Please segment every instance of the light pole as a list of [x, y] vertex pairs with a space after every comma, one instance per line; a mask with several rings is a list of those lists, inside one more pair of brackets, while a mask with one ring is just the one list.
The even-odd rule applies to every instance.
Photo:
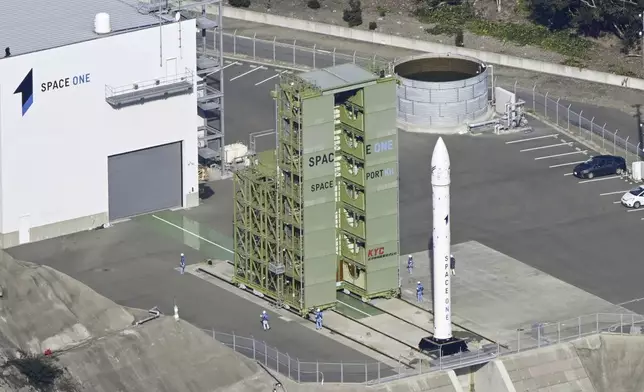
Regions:
[[640, 19], [642, 23], [642, 28], [639, 33], [639, 35], [641, 39], [642, 62], [643, 67], [644, 65], [644, 13], [640, 13], [638, 16]]

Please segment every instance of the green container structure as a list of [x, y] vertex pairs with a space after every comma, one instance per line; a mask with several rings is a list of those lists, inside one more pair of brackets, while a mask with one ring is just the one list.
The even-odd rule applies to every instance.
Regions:
[[306, 314], [316, 308], [328, 308], [335, 305], [337, 289], [344, 289], [364, 298], [395, 296], [399, 291], [398, 190], [398, 146], [396, 122], [396, 80], [381, 73], [377, 75], [351, 63], [282, 78], [275, 92], [277, 143], [276, 150], [258, 154], [249, 167], [235, 174], [235, 216], [234, 220], [235, 250], [235, 282], [258, 291], [282, 305]]

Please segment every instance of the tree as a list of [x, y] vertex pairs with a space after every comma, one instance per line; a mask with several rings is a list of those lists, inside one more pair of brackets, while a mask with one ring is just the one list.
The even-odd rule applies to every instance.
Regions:
[[349, 8], [344, 10], [343, 15], [343, 20], [348, 23], [349, 27], [355, 27], [360, 25], [363, 23], [362, 16], [361, 2], [358, 0], [349, 0]]
[[555, 31], [571, 29], [584, 36], [598, 37], [605, 33], [614, 34], [622, 40], [625, 50], [631, 48], [637, 44], [639, 33], [642, 27], [637, 15], [644, 6], [644, 0], [528, 0], [526, 4], [530, 13], [530, 19], [537, 23]]

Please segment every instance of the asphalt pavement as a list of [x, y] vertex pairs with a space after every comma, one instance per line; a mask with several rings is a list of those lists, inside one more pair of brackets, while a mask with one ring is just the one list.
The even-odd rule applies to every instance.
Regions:
[[[325, 47], [325, 42], [313, 42], [297, 39], [295, 51], [291, 45], [283, 42], [275, 44], [271, 41], [263, 40], [259, 38], [255, 40], [240, 35], [234, 36], [230, 33], [224, 33], [224, 52], [228, 55], [236, 54], [250, 60], [259, 61], [265, 60], [281, 62], [285, 66], [298, 68], [309, 67], [321, 68], [344, 63], [356, 61], [359, 65], [368, 66], [374, 63], [374, 58], [372, 54], [357, 53], [347, 50], [332, 52], [332, 48]], [[554, 111], [554, 102], [558, 99], [561, 106], [561, 115], [563, 119], [565, 109], [570, 105], [570, 111], [580, 114], [588, 120], [593, 119], [600, 127], [606, 123], [606, 129], [611, 132], [619, 131], [618, 135], [623, 138], [629, 137], [629, 141], [636, 145], [640, 141], [639, 128], [636, 118], [632, 115], [617, 109], [573, 101], [564, 96], [560, 98], [549, 94], [550, 104]], [[528, 107], [532, 107], [533, 95], [530, 89], [519, 87], [517, 91], [518, 96], [528, 103]], [[383, 64], [393, 60], [393, 58], [376, 56], [376, 63]], [[536, 95], [537, 106], [543, 107], [544, 95]], [[578, 116], [571, 116], [571, 126], [579, 126]], [[510, 90], [514, 89], [513, 85], [506, 85], [500, 84], [500, 86]], [[213, 47], [213, 42], [211, 35], [208, 39], [208, 46]], [[315, 45], [318, 49], [314, 56], [312, 49]]]
[[[84, 283], [94, 290], [121, 305], [134, 308], [147, 309], [158, 306], [164, 314], [173, 314], [173, 303], [177, 303], [181, 318], [201, 328], [246, 337], [253, 337], [280, 351], [282, 355], [302, 361], [376, 363], [373, 359], [301, 325], [304, 320], [298, 317], [284, 318], [268, 309], [272, 316], [272, 329], [268, 332], [263, 331], [260, 324], [262, 307], [190, 274], [182, 275], [175, 269], [178, 265], [181, 253], [185, 253], [189, 264], [202, 261], [209, 248], [195, 249], [193, 236], [149, 215], [117, 224], [108, 229], [89, 231], [12, 248], [7, 251], [17, 259], [47, 265]], [[158, 214], [165, 220], [174, 216], [172, 212]], [[218, 238], [209, 235], [214, 241], [223, 242]], [[227, 226], [231, 225], [230, 216], [226, 221]], [[201, 235], [208, 235], [203, 229]]]

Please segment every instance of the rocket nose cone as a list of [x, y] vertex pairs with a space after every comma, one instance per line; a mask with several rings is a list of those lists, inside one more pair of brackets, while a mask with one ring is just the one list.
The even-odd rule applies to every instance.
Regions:
[[441, 136], [437, 141], [433, 151], [431, 162], [431, 182], [435, 185], [448, 185], [450, 182], [450, 160], [446, 145]]

